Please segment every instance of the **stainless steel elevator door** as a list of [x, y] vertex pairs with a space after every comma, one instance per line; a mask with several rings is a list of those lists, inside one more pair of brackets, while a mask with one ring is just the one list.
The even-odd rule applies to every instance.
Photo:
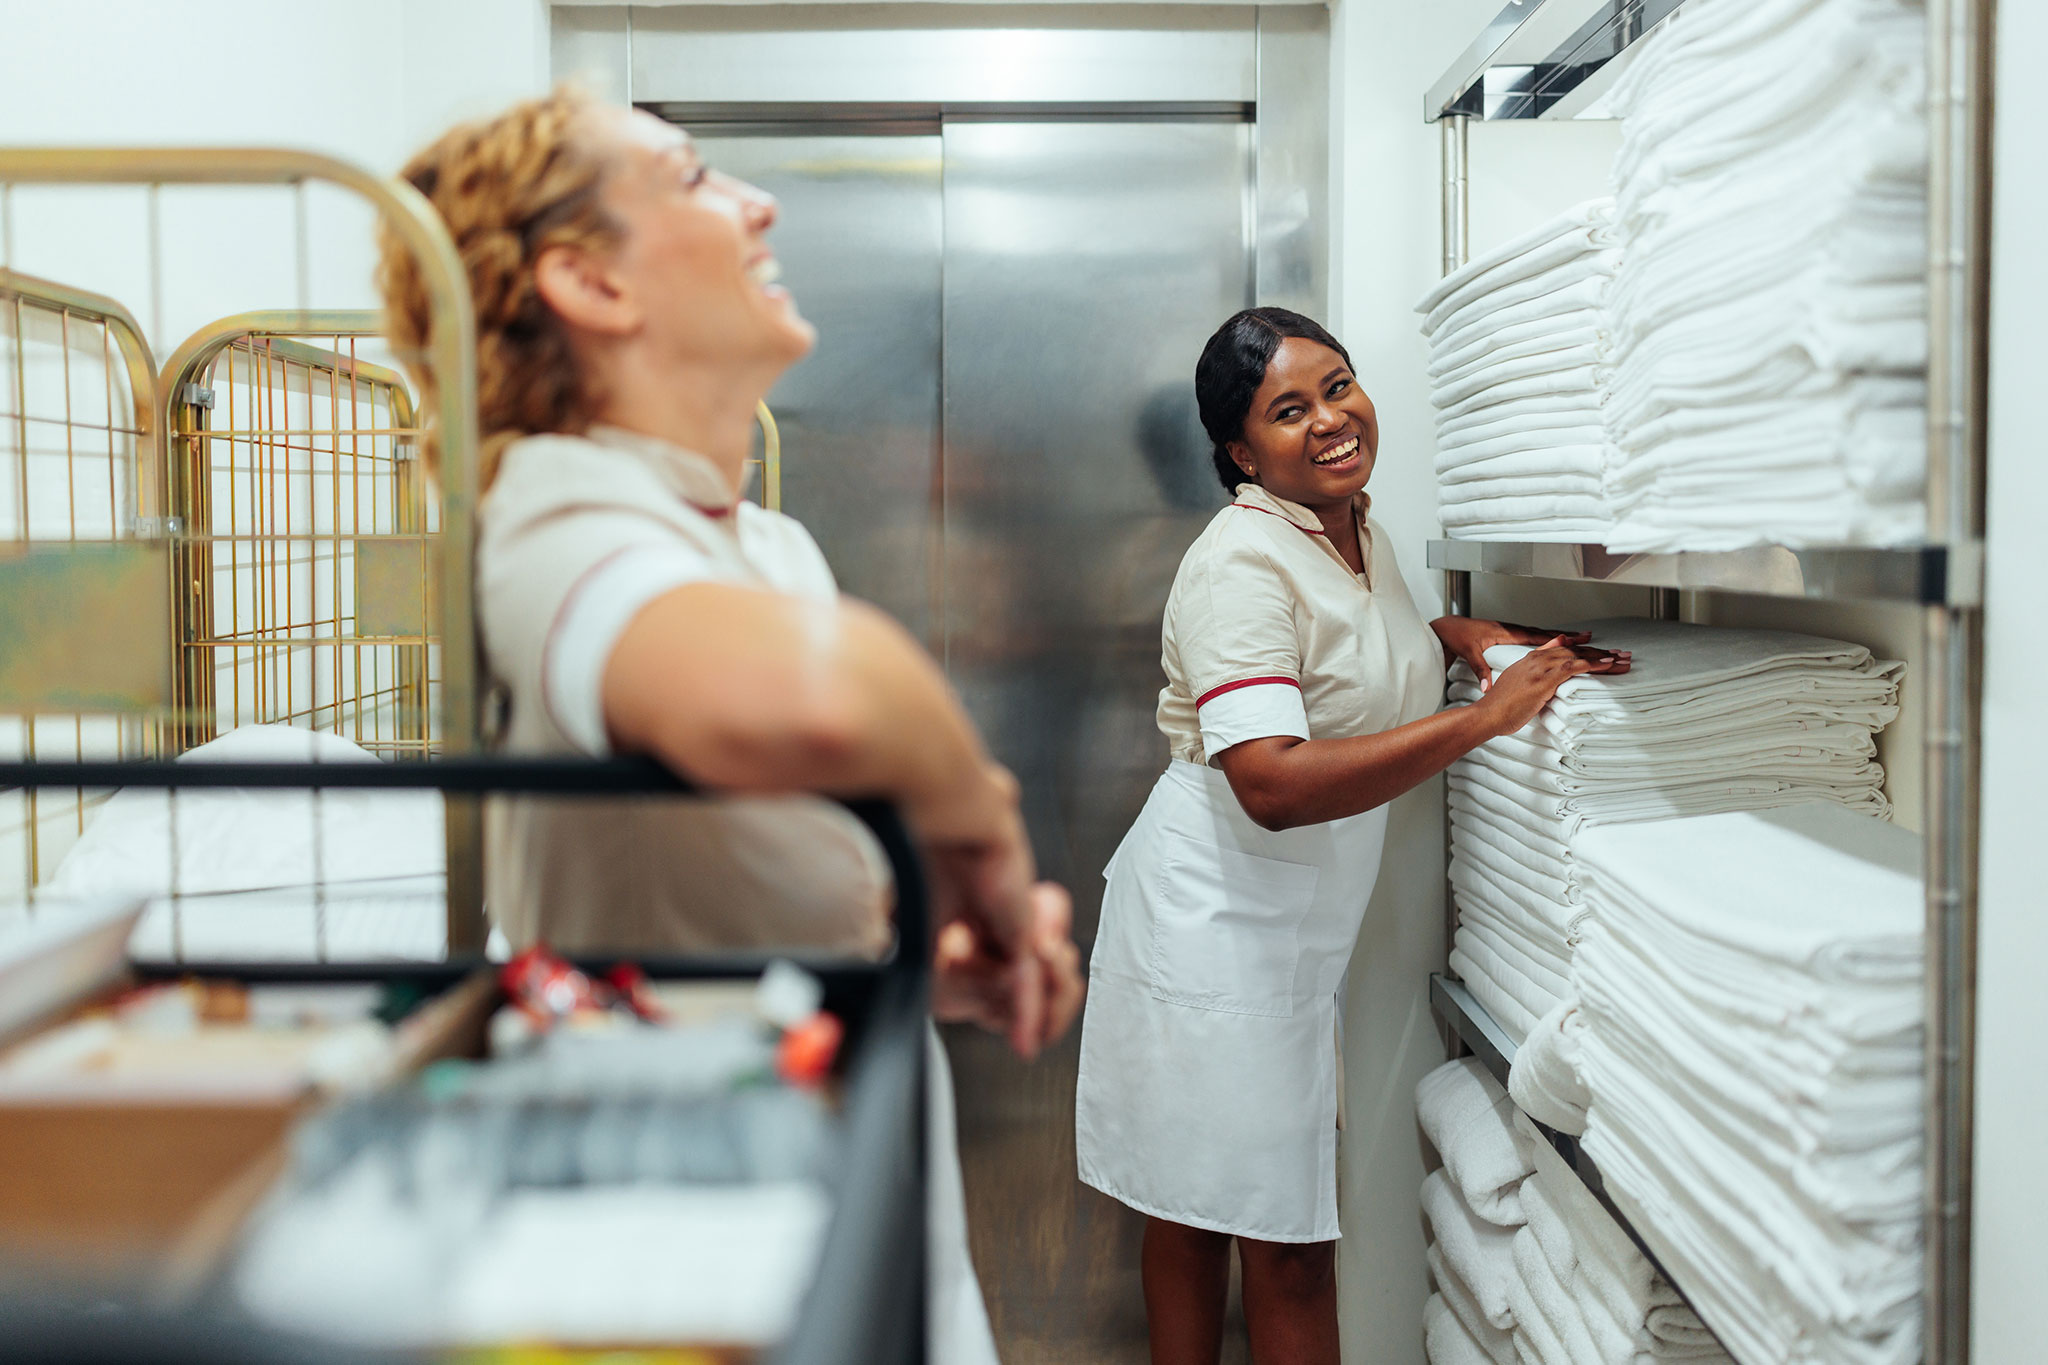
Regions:
[[[1251, 301], [1251, 127], [1235, 121], [947, 123], [945, 127], [944, 442], [945, 632], [949, 670], [999, 758], [1018, 773], [1042, 870], [1072, 889], [1085, 952], [1099, 913], [1103, 869], [1168, 758], [1152, 716], [1160, 686], [1160, 614], [1181, 554], [1224, 501], [1195, 416], [1191, 374], [1203, 341], [1226, 316]], [[951, 1031], [974, 1252], [1008, 1365], [1145, 1360], [1136, 1215], [1077, 1183], [1072, 1122], [1077, 1035], [1033, 1068], [1018, 1063], [985, 1034]]]
[[715, 130], [692, 131], [707, 164], [768, 190], [781, 201], [781, 217], [769, 236], [801, 313], [819, 330], [816, 350], [786, 374], [767, 398], [782, 431], [782, 509], [805, 524], [820, 544], [845, 590], [883, 606], [938, 652], [940, 332], [942, 250], [941, 147], [939, 135], [852, 135], [825, 131], [723, 136]]

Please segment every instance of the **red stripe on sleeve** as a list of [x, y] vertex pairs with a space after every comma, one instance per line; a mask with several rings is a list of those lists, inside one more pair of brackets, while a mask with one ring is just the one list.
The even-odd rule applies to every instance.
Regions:
[[1285, 676], [1275, 675], [1257, 677], [1226, 683], [1210, 690], [1197, 698], [1196, 704], [1198, 708], [1219, 696], [1241, 689], [1255, 686], [1277, 684], [1286, 685], [1301, 690], [1301, 685], [1298, 680]]

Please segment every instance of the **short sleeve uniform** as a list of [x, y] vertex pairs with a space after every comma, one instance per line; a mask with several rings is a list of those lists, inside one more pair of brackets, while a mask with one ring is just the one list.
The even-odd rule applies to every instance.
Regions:
[[[602, 712], [602, 680], [612, 649], [640, 609], [677, 586], [716, 580], [829, 601], [837, 589], [824, 557], [798, 522], [735, 498], [714, 465], [694, 452], [601, 426], [587, 436], [541, 435], [512, 444], [480, 509], [477, 592], [485, 657], [503, 715], [496, 743], [500, 751], [525, 755], [606, 755], [612, 751]], [[543, 940], [560, 949], [697, 953], [721, 950], [792, 948], [873, 955], [887, 946], [887, 871], [865, 830], [838, 805], [813, 797], [730, 798], [711, 803], [662, 798], [506, 798], [491, 800], [486, 815], [486, 902], [493, 919], [516, 947]]]
[[1378, 871], [1387, 810], [1273, 832], [1249, 819], [1213, 759], [1229, 747], [1259, 738], [1336, 739], [1382, 732], [1428, 717], [1442, 700], [1442, 648], [1418, 612], [1362, 496], [1357, 511], [1365, 573], [1350, 570], [1311, 511], [1245, 484], [1186, 553], [1164, 611], [1159, 721], [1174, 757], [1110, 864], [1090, 977], [1077, 1086], [1076, 1135], [1081, 1179], [1144, 1213], [1201, 1228], [1275, 1242], [1325, 1241], [1339, 1236], [1335, 1193], [1337, 996]]

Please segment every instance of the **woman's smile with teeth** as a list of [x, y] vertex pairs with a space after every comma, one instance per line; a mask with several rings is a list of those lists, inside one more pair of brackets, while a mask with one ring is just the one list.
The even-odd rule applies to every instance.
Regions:
[[1346, 458], [1358, 449], [1358, 439], [1354, 437], [1327, 451], [1312, 458], [1312, 463], [1319, 465], [1333, 464]]

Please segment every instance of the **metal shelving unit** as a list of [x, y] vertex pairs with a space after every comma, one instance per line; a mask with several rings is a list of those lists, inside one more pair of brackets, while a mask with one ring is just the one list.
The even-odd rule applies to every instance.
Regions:
[[[1982, 626], [1986, 375], [1988, 358], [1990, 153], [1995, 0], [1923, 0], [1927, 20], [1929, 366], [1927, 468], [1928, 543], [1899, 549], [1761, 547], [1716, 553], [1618, 554], [1596, 545], [1442, 540], [1430, 543], [1428, 564], [1444, 571], [1447, 609], [1468, 613], [1473, 572], [1654, 588], [1659, 616], [1675, 615], [1679, 590], [1830, 600], [1873, 600], [1908, 605], [1922, 612], [1925, 815], [1926, 979], [1926, 1259], [1924, 1360], [1930, 1365], [1965, 1365], [1969, 1358]], [[1425, 96], [1424, 117], [1441, 128], [1444, 273], [1468, 260], [1468, 131], [1471, 120], [1584, 118], [1597, 112], [1598, 97], [1637, 53], [1636, 42], [1681, 8], [1681, 0], [1511, 0]]]

